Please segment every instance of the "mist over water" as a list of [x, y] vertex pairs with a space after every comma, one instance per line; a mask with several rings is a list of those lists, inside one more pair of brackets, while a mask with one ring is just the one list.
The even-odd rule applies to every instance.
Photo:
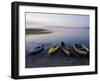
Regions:
[[41, 34], [36, 33], [38, 34], [27, 34], [26, 37], [26, 49], [27, 51], [30, 47], [31, 49], [31, 46], [36, 46], [38, 44], [52, 44], [52, 43], [60, 45], [62, 41], [66, 43], [67, 44], [71, 45], [77, 43], [87, 45], [85, 46], [89, 47], [89, 29], [82, 29], [78, 28], [74, 29], [70, 28], [48, 28], [46, 29], [53, 32], [49, 33], [45, 33]]

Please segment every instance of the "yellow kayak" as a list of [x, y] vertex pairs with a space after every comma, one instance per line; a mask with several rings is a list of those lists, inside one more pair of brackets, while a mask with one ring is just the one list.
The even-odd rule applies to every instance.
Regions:
[[52, 47], [51, 47], [48, 52], [48, 53], [52, 55], [53, 54], [56, 52], [58, 52], [56, 51], [60, 48], [58, 47], [60, 46], [56, 45]]

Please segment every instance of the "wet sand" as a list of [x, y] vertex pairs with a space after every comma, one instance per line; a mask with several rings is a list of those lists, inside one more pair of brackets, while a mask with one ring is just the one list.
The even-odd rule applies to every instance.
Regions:
[[79, 56], [78, 54], [74, 54], [74, 53], [70, 55], [72, 56], [66, 56], [61, 50], [60, 48], [59, 51], [58, 51], [53, 55], [49, 55], [48, 53], [48, 49], [45, 49], [45, 50], [41, 52], [34, 55], [30, 55], [26, 54], [26, 66], [24, 67], [29, 68], [35, 68], [39, 67], [37, 68], [42, 67], [52, 67], [67, 66], [76, 66], [85, 65], [89, 65], [89, 57]]

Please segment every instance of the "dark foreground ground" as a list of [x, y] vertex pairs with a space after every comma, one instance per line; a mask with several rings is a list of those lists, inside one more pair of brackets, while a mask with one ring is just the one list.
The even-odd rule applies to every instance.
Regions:
[[85, 65], [89, 65], [89, 57], [80, 56], [76, 54], [77, 55], [72, 54], [71, 56], [67, 56], [60, 50], [58, 51], [53, 55], [52, 56], [48, 54], [48, 49], [45, 49], [45, 50], [41, 52], [34, 55], [30, 55], [30, 57], [27, 53], [26, 55], [25, 59], [26, 57], [26, 63], [25, 67], [28, 68], [34, 68], [39, 67], [37, 68], [42, 67], [51, 67], [66, 66], [76, 66]]

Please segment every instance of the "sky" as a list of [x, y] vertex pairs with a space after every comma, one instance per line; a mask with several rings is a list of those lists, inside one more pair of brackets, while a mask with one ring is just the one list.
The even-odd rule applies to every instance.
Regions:
[[36, 13], [25, 13], [26, 23], [26, 28], [36, 28], [51, 27], [56, 26], [61, 27], [59, 26], [66, 27], [79, 27], [80, 28], [89, 27], [89, 15], [80, 15], [76, 14], [78, 15], [72, 14], [58, 14], [44, 13], [38, 13], [34, 12]]

